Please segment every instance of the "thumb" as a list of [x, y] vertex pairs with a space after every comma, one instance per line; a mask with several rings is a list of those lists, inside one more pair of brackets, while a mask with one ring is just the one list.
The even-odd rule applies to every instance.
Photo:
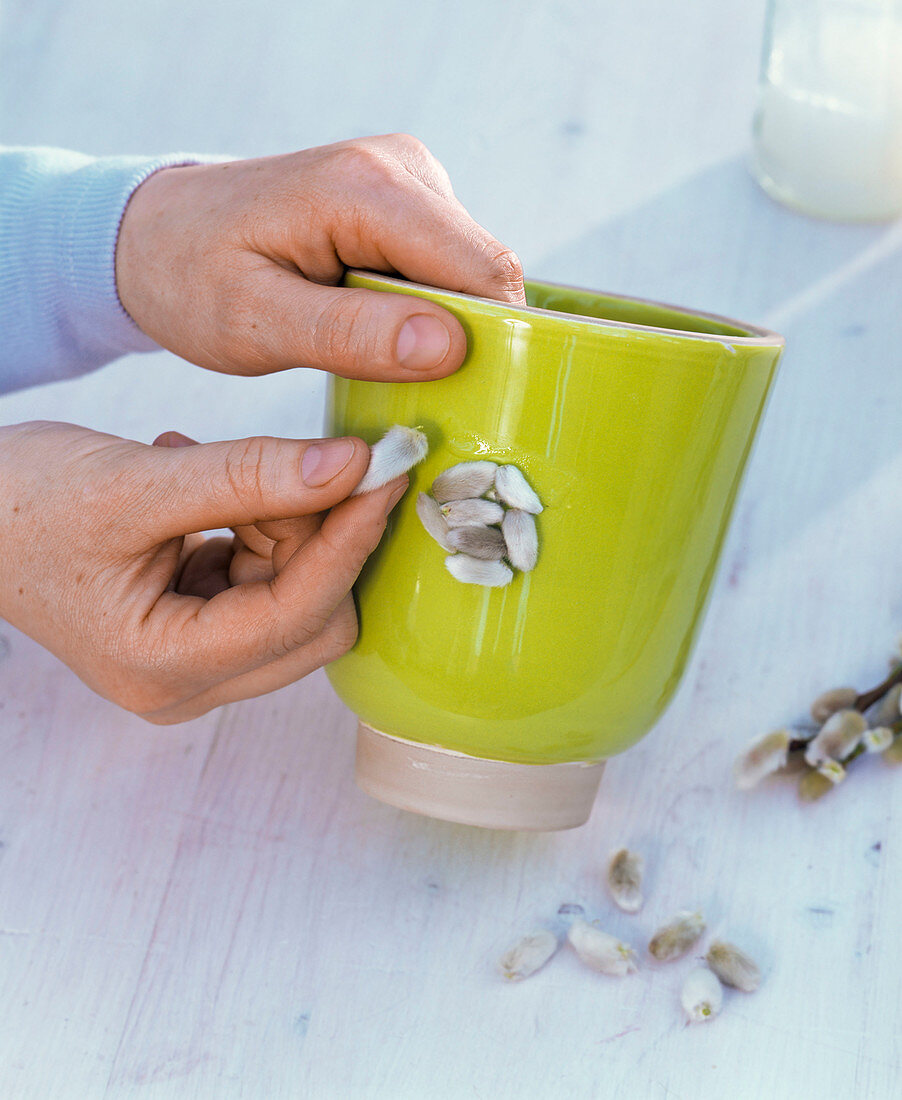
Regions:
[[308, 281], [272, 263], [261, 285], [268, 325], [257, 335], [270, 369], [285, 369], [301, 365], [323, 369], [344, 377], [381, 381], [421, 382], [442, 378], [458, 368], [466, 355], [467, 339], [461, 323], [449, 312], [434, 303], [415, 296], [364, 289], [324, 286]]
[[362, 440], [351, 437], [309, 441], [256, 437], [234, 441], [190, 445], [190, 441], [161, 441], [146, 451], [147, 473], [155, 495], [150, 508], [156, 538], [169, 539], [193, 532], [300, 516], [327, 510], [349, 495], [361, 479], [369, 463], [369, 448]]

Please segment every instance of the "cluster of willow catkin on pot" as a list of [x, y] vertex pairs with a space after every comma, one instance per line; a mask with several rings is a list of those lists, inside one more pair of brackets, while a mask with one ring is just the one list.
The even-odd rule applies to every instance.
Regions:
[[[542, 968], [557, 952], [565, 940], [583, 964], [599, 973], [614, 977], [624, 977], [639, 971], [639, 957], [633, 946], [605, 931], [597, 920], [587, 921], [582, 905], [565, 904], [557, 912], [568, 924], [564, 933], [543, 927], [525, 936], [502, 955], [498, 963], [501, 974], [510, 981], [524, 980]], [[723, 1001], [723, 987], [728, 986], [748, 993], [758, 989], [761, 978], [759, 968], [745, 952], [730, 942], [714, 938], [704, 956], [705, 965], [690, 969], [681, 986], [680, 1001], [688, 1022], [701, 1022], [712, 1018], [720, 1012]], [[676, 913], [651, 936], [647, 946], [648, 955], [658, 963], [668, 963], [685, 957], [700, 941], [706, 930], [705, 920], [699, 911], [684, 910]], [[636, 914], [643, 905], [642, 884], [644, 861], [640, 854], [625, 848], [614, 853], [609, 861], [606, 878], [608, 889], [615, 904], [626, 913]]]
[[527, 573], [535, 567], [538, 555], [538, 537], [535, 516], [543, 511], [543, 504], [520, 470], [514, 465], [499, 465], [487, 459], [458, 463], [447, 469], [434, 480], [430, 493], [418, 494], [416, 509], [424, 529], [447, 553], [444, 566], [460, 582], [499, 588], [510, 583], [516, 570]]
[[811, 720], [775, 730], [752, 741], [733, 765], [735, 781], [740, 790], [752, 788], [768, 775], [783, 773], [797, 774], [800, 767], [799, 794], [803, 801], [814, 801], [830, 791], [846, 778], [850, 764], [862, 755], [880, 755], [890, 764], [902, 763], [902, 662], [895, 658], [891, 673], [873, 689], [860, 693], [853, 687], [834, 688], [818, 696], [811, 705]]
[[[450, 574], [460, 582], [500, 588], [510, 583], [515, 571], [529, 572], [536, 566], [538, 554], [538, 536], [535, 517], [544, 510], [541, 501], [520, 470], [513, 464], [499, 465], [489, 459], [458, 463], [447, 469], [434, 480], [430, 493], [419, 493], [415, 508], [424, 528], [447, 553], [445, 564]], [[368, 469], [351, 496], [372, 491], [401, 475], [424, 458], [428, 451], [428, 440], [420, 429], [395, 425], [372, 447]]]

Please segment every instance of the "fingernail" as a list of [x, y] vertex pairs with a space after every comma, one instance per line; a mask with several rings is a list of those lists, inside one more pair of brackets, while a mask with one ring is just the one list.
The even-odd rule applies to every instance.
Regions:
[[449, 349], [451, 340], [449, 332], [443, 323], [431, 315], [419, 314], [411, 317], [406, 321], [399, 332], [396, 348], [397, 357], [402, 366], [409, 369], [423, 370], [437, 366], [444, 358]]
[[409, 478], [405, 475], [402, 480], [393, 491], [387, 501], [385, 507], [385, 514], [388, 515], [403, 496], [409, 486]]
[[168, 431], [155, 438], [153, 445], [158, 447], [177, 448], [197, 445], [197, 441], [191, 439], [176, 431]]
[[355, 444], [351, 439], [339, 438], [318, 442], [307, 447], [302, 458], [301, 471], [304, 483], [310, 487], [318, 487], [324, 485], [342, 471], [350, 460], [354, 452]]

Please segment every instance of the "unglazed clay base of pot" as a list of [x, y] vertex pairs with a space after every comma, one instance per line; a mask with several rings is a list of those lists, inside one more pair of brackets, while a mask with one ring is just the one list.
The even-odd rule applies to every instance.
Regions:
[[497, 829], [546, 831], [572, 828], [584, 824], [590, 815], [604, 768], [604, 761], [530, 765], [476, 757], [387, 735], [360, 721], [358, 727], [355, 780], [363, 791], [382, 801], [402, 809], [458, 823]]

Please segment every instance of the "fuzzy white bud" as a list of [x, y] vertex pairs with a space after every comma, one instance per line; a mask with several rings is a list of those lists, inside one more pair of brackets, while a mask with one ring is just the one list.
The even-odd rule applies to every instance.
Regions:
[[500, 504], [480, 498], [471, 499], [453, 500], [441, 506], [440, 511], [449, 527], [478, 526], [500, 524], [504, 517], [504, 510]]
[[856, 710], [845, 709], [836, 712], [827, 720], [820, 731], [806, 746], [805, 759], [810, 766], [817, 767], [829, 760], [841, 761], [856, 748], [868, 724], [861, 713]]
[[416, 505], [417, 514], [425, 530], [444, 550], [449, 551], [453, 549], [448, 540], [449, 528], [436, 501], [425, 493], [420, 492], [417, 497]]
[[902, 736], [895, 736], [892, 742], [882, 754], [883, 760], [888, 763], [894, 765], [902, 763]]
[[398, 477], [423, 459], [428, 451], [428, 440], [424, 433], [416, 429], [395, 425], [380, 440], [371, 447], [370, 460], [366, 473], [350, 496], [357, 496], [377, 489]]
[[718, 940], [713, 940], [706, 955], [707, 963], [722, 983], [745, 992], [753, 992], [759, 987], [761, 979], [760, 970], [754, 961], [743, 951], [729, 942]]
[[812, 802], [818, 800], [834, 788], [835, 784], [818, 769], [806, 770], [799, 781], [798, 790], [799, 798], [805, 802]]
[[622, 910], [632, 913], [637, 912], [643, 904], [641, 889], [644, 861], [640, 854], [624, 848], [614, 853], [609, 862], [607, 874], [607, 885], [614, 901]]
[[902, 683], [893, 686], [878, 704], [872, 718], [875, 726], [890, 726], [900, 718], [900, 706], [902, 706]]
[[788, 729], [779, 729], [756, 739], [748, 745], [744, 752], [736, 761], [733, 769], [736, 786], [740, 789], [749, 789], [757, 785], [762, 779], [786, 765], [791, 734]]
[[581, 961], [594, 970], [612, 976], [624, 976], [637, 971], [635, 952], [629, 945], [580, 918], [575, 918], [568, 931], [568, 939]]
[[506, 556], [513, 567], [524, 572], [529, 572], [536, 566], [538, 554], [538, 537], [535, 520], [532, 514], [522, 509], [510, 508], [504, 515], [501, 529], [505, 540], [507, 551]]
[[446, 569], [457, 580], [465, 583], [491, 587], [503, 587], [510, 583], [513, 577], [513, 571], [501, 561], [492, 561], [480, 560], [463, 553], [449, 555], [445, 560]]
[[511, 465], [499, 466], [494, 479], [494, 487], [499, 499], [512, 508], [519, 509], [532, 514], [537, 514], [543, 511], [542, 503], [518, 467]]
[[862, 736], [862, 743], [867, 753], [880, 753], [885, 751], [893, 743], [894, 735], [893, 730], [886, 726], [878, 726], [866, 730]]
[[498, 465], [485, 459], [476, 461], [460, 463], [445, 470], [434, 481], [432, 487], [433, 496], [441, 504], [454, 500], [477, 498], [492, 489]]
[[835, 760], [827, 759], [817, 766], [816, 771], [828, 780], [831, 784], [836, 785], [843, 781], [847, 774], [845, 769], [842, 764]]
[[558, 937], [549, 930], [542, 929], [524, 937], [503, 954], [498, 965], [503, 976], [510, 981], [519, 981], [531, 976], [547, 963], [560, 947]]
[[658, 929], [649, 943], [648, 950], [658, 961], [665, 962], [681, 957], [695, 944], [705, 930], [706, 924], [700, 911], [679, 911], [672, 920]]
[[506, 549], [505, 540], [499, 527], [475, 526], [462, 526], [454, 528], [449, 532], [448, 541], [452, 549], [461, 551], [477, 559], [488, 561], [500, 561], [505, 555]]
[[814, 721], [822, 724], [838, 711], [851, 708], [859, 696], [856, 688], [846, 687], [839, 687], [825, 692], [818, 696], [811, 705], [810, 712]]
[[681, 1004], [690, 1022], [702, 1022], [711, 1019], [720, 1012], [723, 1000], [723, 989], [717, 977], [710, 969], [701, 966], [691, 971], [684, 981], [681, 991]]

